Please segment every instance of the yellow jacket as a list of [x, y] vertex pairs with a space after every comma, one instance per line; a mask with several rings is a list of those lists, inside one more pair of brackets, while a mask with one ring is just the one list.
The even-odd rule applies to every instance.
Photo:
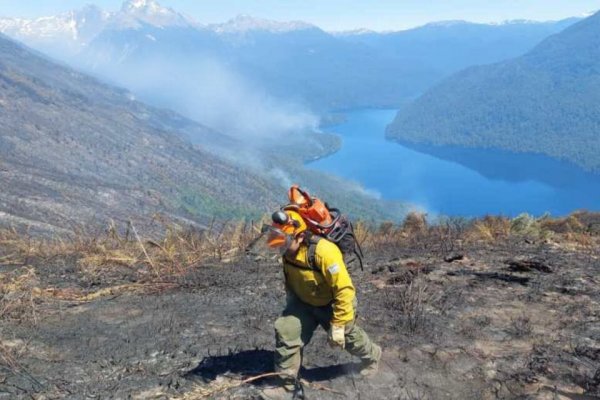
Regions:
[[301, 301], [314, 306], [324, 306], [332, 303], [333, 310], [332, 325], [346, 325], [354, 320], [354, 310], [353, 303], [355, 296], [355, 290], [343, 259], [340, 249], [334, 243], [322, 238], [317, 245], [315, 253], [315, 267], [318, 271], [312, 268], [308, 259], [308, 245], [302, 244], [294, 260], [289, 260], [284, 257], [284, 271], [287, 286]]

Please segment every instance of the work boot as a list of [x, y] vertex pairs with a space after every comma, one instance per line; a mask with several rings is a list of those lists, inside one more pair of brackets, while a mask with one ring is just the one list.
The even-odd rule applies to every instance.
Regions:
[[294, 389], [290, 390], [284, 387], [274, 387], [261, 390], [261, 399], [266, 400], [292, 400], [294, 396]]
[[380, 346], [373, 344], [374, 356], [373, 360], [367, 361], [363, 361], [361, 367], [360, 371], [360, 375], [368, 378], [372, 377], [376, 374], [378, 370], [379, 364], [382, 354], [382, 350]]
[[290, 400], [294, 398], [295, 388], [295, 381], [291, 379], [278, 378], [274, 384], [277, 385], [272, 387], [261, 390], [261, 398], [264, 400]]

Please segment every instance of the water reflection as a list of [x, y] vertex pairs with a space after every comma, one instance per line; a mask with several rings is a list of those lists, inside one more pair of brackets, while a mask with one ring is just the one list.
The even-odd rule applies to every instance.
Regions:
[[501, 150], [464, 148], [453, 146], [436, 146], [407, 143], [401, 145], [423, 153], [429, 154], [441, 159], [458, 163], [481, 174], [489, 179], [502, 180], [513, 182], [536, 181], [549, 185], [556, 188], [587, 190], [587, 186], [593, 183], [600, 186], [600, 175], [585, 171], [574, 164], [562, 161], [538, 154], [516, 153]]

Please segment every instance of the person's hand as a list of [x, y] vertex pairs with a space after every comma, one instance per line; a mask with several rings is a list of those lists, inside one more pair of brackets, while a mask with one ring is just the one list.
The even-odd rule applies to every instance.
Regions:
[[343, 349], [345, 346], [345, 326], [333, 325], [332, 323], [328, 336], [328, 341], [331, 347], [340, 347]]

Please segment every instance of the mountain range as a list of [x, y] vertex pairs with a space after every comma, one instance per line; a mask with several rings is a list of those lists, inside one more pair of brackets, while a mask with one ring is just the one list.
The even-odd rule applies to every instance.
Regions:
[[591, 170], [600, 171], [600, 82], [600, 13], [596, 13], [559, 33], [549, 37], [533, 49], [522, 56], [490, 65], [469, 68], [450, 77], [430, 90], [412, 104], [401, 110], [394, 122], [388, 129], [388, 136], [403, 141], [465, 146], [502, 148], [514, 151], [540, 153], [570, 161]]
[[[34, 20], [0, 18], [0, 31], [73, 66], [130, 89], [147, 101], [160, 106], [168, 106], [195, 119], [199, 104], [187, 101], [190, 83], [199, 82], [192, 91], [202, 93], [202, 87], [212, 89], [212, 79], [202, 79], [216, 69], [241, 79], [253, 91], [264, 91], [275, 103], [285, 100], [321, 114], [334, 110], [367, 107], [396, 107], [417, 96], [447, 75], [467, 66], [489, 63], [523, 54], [549, 35], [573, 23], [574, 19], [544, 23], [520, 21], [499, 25], [488, 25], [463, 22], [439, 23], [404, 31], [384, 33], [329, 33], [313, 25], [299, 21], [279, 22], [240, 16], [223, 24], [203, 25], [169, 8], [163, 7], [153, 0], [128, 0], [117, 12], [106, 12], [92, 5], [76, 12]], [[153, 70], [154, 87], [141, 88], [136, 76]], [[217, 129], [210, 114], [199, 112], [200, 120]]]
[[363, 43], [388, 54], [402, 59], [409, 63], [418, 63], [422, 65], [434, 66], [439, 78], [446, 76], [470, 66], [488, 64], [506, 60], [525, 53], [548, 36], [559, 32], [582, 19], [574, 16], [563, 20], [543, 22], [526, 20], [512, 20], [494, 24], [471, 23], [464, 21], [446, 21], [430, 23], [420, 27], [403, 31], [382, 33], [364, 31], [337, 34], [338, 36], [354, 42]]

